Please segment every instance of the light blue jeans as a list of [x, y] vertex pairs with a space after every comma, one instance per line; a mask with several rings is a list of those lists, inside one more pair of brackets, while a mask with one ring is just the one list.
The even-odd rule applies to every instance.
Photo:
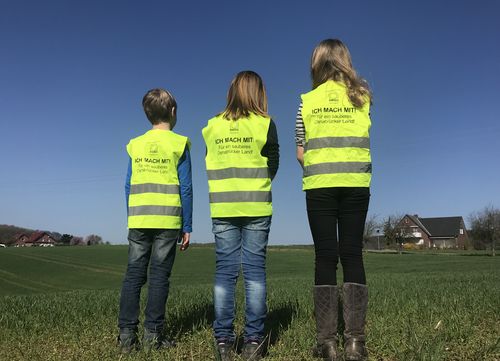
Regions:
[[161, 333], [165, 319], [165, 307], [169, 291], [169, 279], [176, 254], [176, 240], [179, 235], [180, 230], [164, 229], [129, 229], [128, 267], [124, 279], [120, 299], [119, 322], [120, 333], [134, 333], [137, 329], [140, 306], [140, 295], [142, 286], [146, 283], [147, 279], [148, 266], [149, 264], [149, 282], [147, 302], [145, 312], [144, 327], [151, 332]]
[[245, 312], [246, 322], [244, 332], [244, 342], [256, 341], [260, 342], [264, 337], [264, 323], [267, 311], [266, 302], [266, 273], [265, 268], [266, 250], [271, 221], [271, 217], [249, 217], [213, 218], [213, 232], [215, 236], [216, 254], [216, 267], [214, 293], [215, 320], [213, 326], [215, 339], [230, 342], [235, 340], [234, 326], [235, 310], [235, 293], [236, 283], [241, 267], [243, 270], [246, 303]]

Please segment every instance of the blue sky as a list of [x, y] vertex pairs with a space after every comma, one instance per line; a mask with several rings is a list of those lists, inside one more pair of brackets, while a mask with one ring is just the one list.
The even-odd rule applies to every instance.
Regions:
[[126, 243], [126, 215], [123, 185], [127, 166], [126, 142], [150, 128], [141, 108], [141, 98], [149, 88], [164, 87], [173, 93], [179, 104], [177, 131], [192, 138], [193, 179], [195, 192], [193, 241], [212, 241], [201, 129], [208, 119], [223, 108], [229, 82], [238, 71], [252, 69], [262, 76], [268, 91], [270, 111], [277, 125], [281, 148], [281, 166], [273, 186], [274, 214], [270, 243], [311, 243], [301, 184], [301, 171], [295, 159], [294, 124], [300, 94], [310, 90], [309, 58], [317, 42], [330, 37], [341, 38], [350, 48], [356, 70], [371, 83], [374, 94], [372, 137], [373, 175], [370, 213], [380, 216], [409, 213], [425, 217], [467, 215], [489, 204], [500, 207], [499, 120], [497, 107], [500, 93], [500, 20], [500, 3], [494, 0], [474, 1], [360, 1], [356, 2], [318, 1], [306, 3], [301, 1], [178, 1], [20, 1], [4, 3], [0, 15], [0, 150], [3, 162], [0, 172], [0, 224], [12, 224], [37, 229], [45, 229], [84, 236], [95, 232], [111, 243]]

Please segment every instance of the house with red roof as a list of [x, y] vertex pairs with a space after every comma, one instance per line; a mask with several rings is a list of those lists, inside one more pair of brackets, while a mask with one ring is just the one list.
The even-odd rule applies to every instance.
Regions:
[[13, 245], [16, 247], [27, 246], [31, 246], [31, 244], [27, 245], [27, 241], [29, 240], [29, 234], [21, 233], [14, 236], [15, 241]]
[[56, 241], [52, 235], [47, 232], [41, 231], [35, 231], [31, 235], [23, 234], [17, 235], [15, 245], [17, 247], [29, 247], [33, 246], [46, 247], [51, 247], [56, 245]]
[[400, 230], [410, 242], [423, 247], [432, 248], [453, 248], [464, 249], [468, 241], [468, 236], [463, 217], [460, 216], [448, 217], [422, 218], [417, 215], [410, 215], [406, 214], [400, 221], [396, 227]]

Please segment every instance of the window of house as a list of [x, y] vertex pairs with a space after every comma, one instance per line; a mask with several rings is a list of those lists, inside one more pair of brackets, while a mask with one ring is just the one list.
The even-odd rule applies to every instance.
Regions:
[[464, 234], [464, 230], [462, 229], [460, 229], [460, 234], [463, 235]]

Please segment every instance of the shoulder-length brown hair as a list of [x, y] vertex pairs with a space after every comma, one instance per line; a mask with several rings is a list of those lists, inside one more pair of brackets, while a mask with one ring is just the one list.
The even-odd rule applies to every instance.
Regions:
[[357, 107], [363, 106], [366, 101], [372, 101], [372, 94], [366, 81], [362, 78], [358, 76], [352, 65], [351, 56], [347, 47], [339, 39], [327, 39], [320, 42], [314, 50], [311, 59], [311, 76], [314, 89], [328, 80], [332, 80], [344, 83], [347, 88], [347, 94], [352, 103]]
[[235, 120], [241, 118], [248, 117], [252, 113], [263, 116], [268, 117], [267, 108], [268, 108], [266, 92], [262, 79], [258, 74], [252, 71], [242, 71], [237, 74], [232, 81], [227, 96], [227, 105], [222, 113], [223, 117], [229, 120]]

